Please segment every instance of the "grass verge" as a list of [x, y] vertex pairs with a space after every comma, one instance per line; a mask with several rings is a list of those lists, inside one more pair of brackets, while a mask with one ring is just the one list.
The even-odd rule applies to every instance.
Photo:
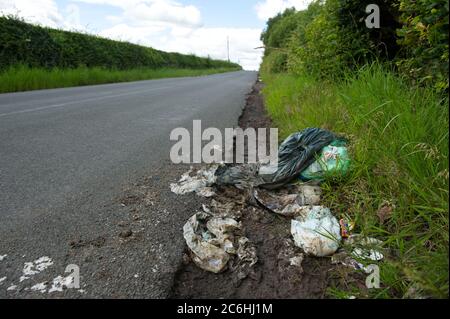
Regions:
[[[353, 160], [351, 172], [344, 178], [325, 181], [323, 186], [325, 203], [339, 216], [347, 215], [357, 222], [355, 231], [383, 240], [388, 253], [380, 268], [382, 288], [363, 292], [351, 284], [344, 290], [331, 287], [330, 292], [334, 297], [346, 297], [346, 291], [358, 297], [385, 298], [403, 298], [426, 297], [448, 298], [449, 250], [448, 190], [449, 170], [448, 154], [449, 130], [448, 100], [444, 100], [427, 89], [411, 88], [396, 76], [376, 65], [366, 67], [339, 83], [326, 83], [307, 76], [263, 73], [262, 78], [266, 85], [264, 92], [267, 110], [279, 129], [282, 139], [293, 132], [309, 127], [321, 127], [349, 137], [351, 155]], [[387, 203], [393, 210], [384, 210], [383, 221], [379, 216]]]
[[0, 93], [14, 92], [44, 89], [69, 87], [99, 84], [134, 81], [154, 79], [209, 75], [219, 73], [223, 73], [233, 71], [238, 71], [238, 69], [230, 68], [200, 69], [170, 69], [166, 68], [156, 69], [109, 70], [102, 68], [89, 68], [83, 67], [72, 69], [63, 69], [55, 68], [51, 69], [37, 68], [31, 68], [24, 66], [14, 66], [0, 73]]

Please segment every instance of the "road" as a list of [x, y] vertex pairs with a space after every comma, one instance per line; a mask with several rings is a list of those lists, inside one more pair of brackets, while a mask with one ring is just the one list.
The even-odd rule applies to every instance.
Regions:
[[[192, 128], [193, 119], [202, 119], [202, 127], [236, 127], [247, 94], [256, 80], [256, 73], [243, 71], [202, 77], [155, 80], [7, 94], [0, 94], [0, 298], [97, 298], [165, 298], [168, 292], [183, 251], [182, 225], [199, 205], [194, 195], [181, 199], [168, 191], [168, 183], [177, 178], [185, 168], [171, 164], [169, 158], [171, 129], [178, 127]], [[137, 184], [145, 186], [152, 204], [143, 210], [119, 201], [125, 190], [132, 191]], [[58, 291], [58, 278], [66, 276], [65, 269], [70, 263], [80, 267], [80, 289], [66, 289]], [[132, 230], [133, 235], [119, 237], [124, 228]]]

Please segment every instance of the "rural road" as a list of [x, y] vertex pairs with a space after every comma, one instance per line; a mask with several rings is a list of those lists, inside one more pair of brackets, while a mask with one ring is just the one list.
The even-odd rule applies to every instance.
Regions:
[[[183, 252], [182, 224], [201, 206], [195, 196], [177, 196], [169, 191], [169, 183], [175, 181], [187, 167], [170, 164], [169, 152], [173, 143], [169, 139], [171, 129], [178, 127], [192, 128], [192, 120], [201, 118], [203, 128], [212, 127], [224, 128], [236, 126], [247, 95], [256, 80], [256, 73], [243, 71], [202, 77], [167, 79], [7, 94], [0, 94], [0, 298], [99, 298], [166, 298]], [[58, 289], [58, 281], [69, 274], [64, 271], [72, 263], [80, 268], [80, 289]], [[124, 194], [141, 194], [143, 198], [127, 197], [136, 200], [122, 201]]]

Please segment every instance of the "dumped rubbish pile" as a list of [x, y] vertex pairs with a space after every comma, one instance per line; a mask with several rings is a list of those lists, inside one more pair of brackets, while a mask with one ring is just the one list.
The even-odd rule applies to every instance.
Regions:
[[[277, 167], [270, 167], [266, 164], [224, 165], [212, 165], [194, 172], [192, 168], [176, 183], [170, 185], [172, 192], [182, 195], [193, 191], [200, 196], [210, 198], [210, 203], [203, 206], [203, 211], [195, 213], [184, 226], [184, 237], [188, 247], [191, 259], [197, 266], [209, 272], [220, 273], [228, 269], [237, 270], [247, 276], [250, 268], [258, 262], [255, 245], [246, 237], [240, 219], [242, 206], [248, 204], [262, 207], [281, 218], [288, 218], [291, 222], [290, 234], [292, 243], [304, 253], [296, 255], [292, 249], [280, 253], [279, 257], [291, 265], [302, 269], [301, 265], [305, 255], [317, 257], [331, 257], [332, 264], [339, 264], [366, 271], [363, 261], [375, 262], [383, 259], [382, 242], [375, 239], [352, 234], [355, 226], [352, 221], [345, 219], [338, 220], [330, 209], [321, 205], [322, 190], [319, 184], [330, 175], [345, 174], [350, 170], [350, 159], [345, 140], [328, 131], [317, 128], [309, 128], [288, 137], [279, 147], [279, 159]], [[220, 201], [216, 193], [228, 187], [235, 187], [243, 192], [245, 198], [240, 200]]]
[[239, 212], [233, 214], [229, 209], [233, 209], [233, 205], [224, 205], [214, 201], [213, 200], [211, 208], [203, 205], [203, 212], [198, 212], [190, 218], [183, 228], [183, 235], [189, 249], [191, 259], [197, 266], [205, 270], [215, 273], [219, 273], [229, 268], [234, 271], [238, 270], [247, 277], [249, 269], [258, 261], [256, 254], [256, 249], [252, 243], [243, 235], [241, 223], [237, 221], [239, 218]]

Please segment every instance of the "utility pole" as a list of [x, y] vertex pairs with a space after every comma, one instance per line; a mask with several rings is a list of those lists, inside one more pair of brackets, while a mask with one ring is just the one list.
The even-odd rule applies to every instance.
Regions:
[[228, 62], [230, 62], [230, 49], [229, 40], [229, 36], [227, 36], [227, 50]]

